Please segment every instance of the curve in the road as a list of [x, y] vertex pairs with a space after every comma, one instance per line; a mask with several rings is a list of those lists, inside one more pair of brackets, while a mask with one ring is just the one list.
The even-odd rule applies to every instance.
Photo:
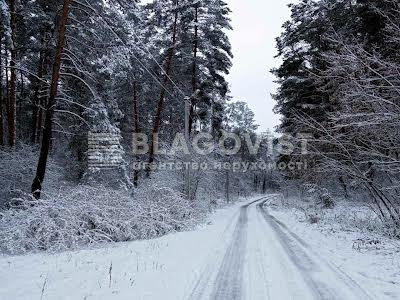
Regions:
[[[217, 260], [210, 260], [201, 277], [193, 289], [189, 300], [201, 299], [222, 300], [230, 300], [255, 299], [264, 300], [270, 298], [274, 300], [298, 299], [305, 300], [317, 299], [328, 300], [347, 300], [372, 299], [353, 279], [320, 257], [309, 247], [307, 243], [294, 233], [284, 224], [269, 214], [265, 204], [274, 198], [273, 194], [252, 202], [241, 207], [234, 229], [230, 226], [233, 233], [228, 241], [226, 249]], [[259, 290], [258, 294], [246, 289], [249, 294], [245, 296], [246, 290], [244, 283], [244, 271], [250, 272], [249, 276], [258, 282], [252, 282], [252, 287]], [[274, 279], [277, 274], [267, 272], [274, 270], [280, 275]], [[251, 221], [249, 224], [249, 206], [251, 210]], [[288, 289], [283, 291], [279, 290], [278, 286]], [[274, 289], [271, 297], [269, 289]], [[275, 268], [271, 269], [269, 264], [273, 264]], [[298, 297], [307, 295], [306, 299]], [[257, 274], [264, 278], [257, 278]], [[254, 267], [249, 269], [249, 264]], [[281, 278], [281, 282], [275, 279]], [[254, 230], [258, 234], [253, 234]]]

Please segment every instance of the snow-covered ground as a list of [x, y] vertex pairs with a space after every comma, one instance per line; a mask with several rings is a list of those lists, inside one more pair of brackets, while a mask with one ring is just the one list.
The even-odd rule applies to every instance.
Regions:
[[292, 209], [277, 207], [262, 206], [265, 200], [255, 201], [259, 197], [218, 211], [210, 217], [210, 222], [194, 231], [167, 235], [158, 239], [120, 244], [101, 249], [84, 250], [57, 254], [35, 254], [11, 257], [7, 256], [0, 257], [0, 299], [24, 300], [39, 299], [63, 300], [68, 299], [125, 299], [146, 300], [213, 299], [217, 300], [252, 299], [302, 299], [400, 299], [399, 246], [392, 240], [385, 249], [362, 251], [353, 246], [356, 237], [353, 232], [327, 232], [300, 220]]
[[373, 213], [367, 208], [358, 206], [360, 204], [342, 202], [338, 203], [336, 208], [332, 210], [326, 210], [320, 221], [315, 224], [311, 224], [305, 220], [304, 213], [297, 209], [290, 208], [291, 205], [283, 207], [280, 201], [274, 201], [278, 205], [269, 208], [270, 213], [292, 232], [308, 244], [310, 249], [339, 269], [355, 281], [371, 295], [373, 299], [400, 299], [400, 241], [387, 238], [376, 232], [370, 231], [367, 227], [372, 227], [371, 222]]
[[0, 258], [0, 299], [9, 300], [68, 300], [93, 299], [97, 300], [128, 299], [142, 300], [169, 299], [173, 300], [185, 299], [202, 272], [211, 252], [223, 251], [232, 233], [240, 204], [217, 211], [210, 219], [210, 223], [195, 231], [172, 234], [153, 240], [124, 243], [102, 249], [86, 250], [56, 254], [38, 254]]

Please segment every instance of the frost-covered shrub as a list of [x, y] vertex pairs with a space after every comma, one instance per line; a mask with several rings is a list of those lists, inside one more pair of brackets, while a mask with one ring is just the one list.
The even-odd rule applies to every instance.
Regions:
[[318, 194], [319, 199], [319, 203], [322, 204], [323, 208], [327, 209], [331, 209], [334, 208], [335, 205], [333, 197], [327, 189], [323, 188], [322, 190], [321, 188], [319, 195]]
[[14, 254], [37, 250], [55, 251], [59, 250], [74, 249], [81, 246], [109, 242], [117, 242], [153, 238], [167, 233], [185, 228], [196, 217], [190, 203], [172, 189], [153, 185], [147, 187], [143, 187], [136, 193], [130, 195], [126, 192], [86, 186], [80, 186], [51, 195], [46, 195], [45, 200], [34, 201], [28, 197], [18, 199], [18, 206], [10, 209], [0, 214], [0, 248], [2, 252]]
[[318, 214], [312, 213], [310, 214], [308, 214], [307, 217], [307, 221], [311, 224], [315, 224], [319, 222], [320, 220], [320, 216]]
[[329, 191], [325, 188], [323, 188], [315, 184], [305, 184], [303, 187], [308, 197], [312, 200], [318, 205], [322, 205], [322, 208], [329, 209], [330, 209], [334, 208], [335, 204], [333, 197]]
[[[33, 178], [36, 170], [36, 166], [39, 155], [39, 150], [31, 146], [20, 144], [13, 150], [0, 148], [0, 209], [6, 205], [12, 198], [20, 196], [21, 191], [27, 192], [30, 191]], [[47, 190], [54, 190], [59, 186], [62, 181], [62, 169], [56, 165], [56, 164], [51, 157], [48, 162], [46, 173], [46, 178], [49, 178], [44, 183], [44, 188]]]

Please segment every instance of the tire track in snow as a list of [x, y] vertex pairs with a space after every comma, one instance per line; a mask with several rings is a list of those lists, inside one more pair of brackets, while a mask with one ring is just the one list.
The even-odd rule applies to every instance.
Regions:
[[[242, 299], [242, 281], [245, 251], [247, 239], [246, 228], [247, 230], [247, 215], [248, 207], [255, 203], [266, 199], [265, 196], [240, 207], [239, 216], [232, 235], [231, 240], [222, 259], [221, 267], [216, 266], [217, 260], [214, 254], [204, 269], [200, 278], [196, 283], [188, 299], [193, 300], [207, 299], [220, 300], [231, 300]], [[223, 232], [226, 234], [232, 225], [231, 221]], [[210, 296], [209, 290], [213, 290]]]
[[[194, 286], [191, 290], [189, 297], [183, 299], [198, 300], [204, 299], [205, 295], [209, 289], [212, 289], [212, 279], [215, 274], [218, 270], [216, 270], [216, 265], [220, 259], [219, 260], [221, 249], [218, 247], [208, 255], [207, 262], [205, 266], [202, 270], [199, 279], [195, 282]], [[235, 225], [234, 222], [237, 218], [237, 212], [228, 223], [223, 232], [219, 237], [222, 242], [226, 237], [229, 232], [230, 228]], [[221, 250], [223, 251], [226, 249]]]
[[263, 198], [256, 200], [241, 207], [239, 219], [234, 232], [232, 241], [226, 252], [215, 282], [211, 298], [211, 300], [221, 300], [225, 299], [234, 300], [238, 300], [245, 299], [243, 293], [243, 273], [247, 239], [248, 211], [249, 206], [257, 202], [261, 201], [266, 198], [264, 196]]
[[[294, 233], [284, 224], [268, 213], [264, 206], [267, 201], [264, 201], [257, 205], [257, 209], [261, 214], [266, 222], [274, 231], [281, 244], [296, 267], [301, 271], [306, 282], [314, 294], [316, 299], [330, 299], [345, 300], [356, 299], [372, 299], [354, 280], [342, 271], [336, 268], [314, 253], [307, 243]], [[329, 279], [329, 286], [320, 279]]]
[[[296, 299], [349, 300], [372, 299], [354, 280], [340, 270], [330, 264], [313, 251], [307, 243], [294, 233], [284, 224], [269, 214], [267, 210], [262, 206], [275, 196], [271, 195], [252, 202], [240, 208], [236, 223], [231, 223], [225, 228], [225, 233], [233, 232], [222, 244], [209, 259], [188, 299], [193, 300], [207, 299], [216, 300], [239, 300], [248, 299], [265, 300], [269, 298], [276, 300]], [[248, 281], [245, 286], [244, 273], [252, 279], [250, 286]], [[254, 212], [248, 208], [255, 203]], [[248, 221], [250, 211], [253, 221]], [[259, 221], [254, 221], [255, 216], [260, 217]], [[259, 232], [257, 228], [264, 229]], [[251, 249], [246, 248], [251, 244]]]
[[242, 299], [242, 282], [244, 261], [247, 238], [247, 225], [248, 219], [247, 215], [248, 205], [241, 207], [239, 219], [234, 232], [233, 239], [226, 252], [220, 269], [218, 273], [217, 278], [212, 294], [211, 299], [216, 300], [226, 299], [235, 300]]

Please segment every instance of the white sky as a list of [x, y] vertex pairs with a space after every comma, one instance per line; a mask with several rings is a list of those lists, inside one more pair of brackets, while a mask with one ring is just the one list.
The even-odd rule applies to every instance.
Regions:
[[280, 117], [272, 112], [275, 104], [271, 96], [276, 90], [275, 78], [269, 71], [273, 68], [279, 66], [279, 61], [273, 57], [276, 55], [275, 43], [275, 39], [282, 31], [282, 25], [290, 16], [290, 9], [286, 6], [294, 0], [226, 0], [233, 12], [231, 16], [232, 20], [233, 31], [229, 32], [234, 54], [233, 67], [228, 78], [231, 86], [231, 93], [235, 101], [246, 101], [249, 105], [256, 115], [256, 120], [260, 127], [259, 131], [264, 131], [268, 129], [274, 130], [274, 127], [278, 125]]

